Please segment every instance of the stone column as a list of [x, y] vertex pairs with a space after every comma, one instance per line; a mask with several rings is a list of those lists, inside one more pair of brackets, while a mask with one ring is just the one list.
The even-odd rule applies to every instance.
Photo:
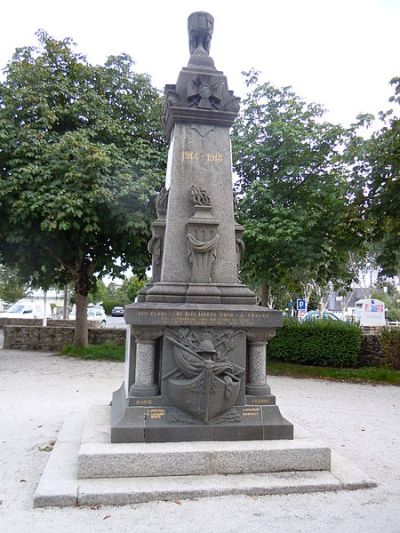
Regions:
[[159, 392], [159, 388], [157, 383], [155, 374], [156, 356], [155, 350], [156, 340], [162, 335], [162, 331], [134, 331], [136, 342], [136, 357], [135, 382], [130, 389], [131, 396], [149, 397], [157, 395]]
[[274, 332], [264, 332], [256, 332], [248, 335], [248, 374], [246, 388], [246, 394], [254, 396], [260, 396], [271, 395], [271, 389], [267, 383], [266, 366], [266, 349], [268, 340], [276, 333]]

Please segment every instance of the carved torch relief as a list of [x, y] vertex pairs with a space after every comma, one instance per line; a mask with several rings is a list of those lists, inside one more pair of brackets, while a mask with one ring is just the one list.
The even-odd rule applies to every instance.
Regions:
[[214, 218], [211, 212], [212, 208], [210, 198], [206, 190], [198, 187], [192, 186], [190, 191], [192, 204], [194, 207], [194, 214], [188, 222], [188, 231], [187, 235], [188, 243], [188, 258], [192, 268], [191, 283], [212, 283], [212, 268], [217, 257], [217, 246], [219, 238], [217, 231], [219, 221]]

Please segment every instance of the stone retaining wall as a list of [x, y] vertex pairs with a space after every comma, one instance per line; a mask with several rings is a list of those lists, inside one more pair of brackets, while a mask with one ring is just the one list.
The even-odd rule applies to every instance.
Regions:
[[396, 369], [399, 369], [400, 365], [400, 354], [395, 350], [397, 350], [396, 346], [388, 349], [384, 349], [382, 339], [382, 330], [387, 329], [398, 331], [400, 328], [397, 326], [387, 326], [386, 328], [378, 327], [362, 327], [363, 334], [360, 357], [359, 358], [359, 366], [373, 366], [380, 367], [385, 366]]
[[[43, 321], [42, 319], [16, 318], [8, 318], [0, 316], [0, 329], [2, 329], [6, 326], [20, 325], [31, 326], [41, 326]], [[66, 327], [74, 327], [75, 321], [71, 320], [53, 319], [47, 319], [47, 326]], [[88, 321], [89, 328], [100, 328], [100, 321]]]
[[380, 334], [364, 334], [362, 337], [361, 351], [359, 359], [359, 366], [385, 366], [387, 363], [385, 355], [383, 351], [382, 343]]
[[[74, 327], [70, 325], [61, 327], [49, 326], [45, 327], [41, 326], [29, 326], [9, 325], [4, 327], [4, 349], [34, 350], [43, 351], [58, 351], [63, 349], [64, 345], [73, 343], [74, 335]], [[126, 329], [106, 328], [99, 329], [93, 328], [89, 328], [89, 343], [94, 344], [101, 344], [108, 341], [111, 341], [121, 345], [125, 345]]]

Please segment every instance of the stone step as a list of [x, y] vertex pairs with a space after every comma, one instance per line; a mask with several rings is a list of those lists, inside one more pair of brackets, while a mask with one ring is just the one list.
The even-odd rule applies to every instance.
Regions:
[[78, 478], [117, 478], [142, 477], [208, 475], [220, 474], [261, 473], [295, 471], [330, 470], [331, 453], [329, 448], [305, 436], [297, 436], [292, 440], [260, 441], [218, 441], [151, 443], [110, 443], [111, 419], [111, 408], [107, 406], [93, 406], [89, 412], [78, 455]]
[[[88, 418], [81, 413], [70, 415], [63, 427], [45, 468], [34, 496], [33, 507], [44, 507], [51, 506], [60, 507], [82, 505], [119, 505], [194, 498], [244, 494], [250, 496], [344, 490], [351, 490], [374, 487], [376, 483], [335, 453], [331, 452], [331, 462], [330, 471], [288, 471], [282, 472], [203, 475], [190, 475], [168, 476], [78, 479], [78, 454], [90, 434], [88, 430], [92, 424], [87, 423], [84, 432], [85, 422], [89, 417], [93, 421], [93, 409]], [[305, 441], [311, 438], [303, 434], [294, 438]], [[95, 411], [106, 413], [107, 409], [96, 407]], [[253, 446], [252, 442], [240, 443], [244, 448], [248, 445]], [[101, 427], [98, 419], [94, 426]], [[192, 447], [195, 443], [182, 443]], [[221, 443], [212, 443], [218, 448]], [[105, 431], [102, 438], [107, 439]], [[207, 442], [198, 444], [211, 445]]]

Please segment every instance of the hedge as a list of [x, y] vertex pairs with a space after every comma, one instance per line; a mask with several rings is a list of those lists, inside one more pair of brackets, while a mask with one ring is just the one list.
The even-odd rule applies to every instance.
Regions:
[[121, 300], [120, 300], [114, 299], [116, 300], [106, 300], [102, 302], [102, 305], [105, 311], [106, 315], [111, 315], [112, 308], [118, 306], [125, 307], [126, 303], [122, 303]]
[[268, 358], [294, 363], [319, 366], [342, 367], [357, 367], [361, 344], [361, 328], [356, 325], [349, 324], [339, 321], [330, 321], [318, 320], [301, 323], [293, 320], [289, 320], [284, 323], [283, 327], [277, 330], [277, 335], [268, 343]]

